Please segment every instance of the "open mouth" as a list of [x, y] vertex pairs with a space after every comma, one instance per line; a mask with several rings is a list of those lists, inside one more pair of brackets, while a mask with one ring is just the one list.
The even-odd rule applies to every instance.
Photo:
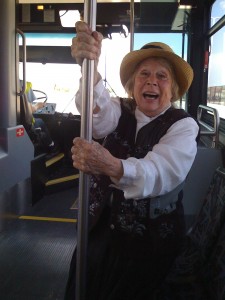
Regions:
[[143, 93], [143, 97], [146, 99], [152, 100], [156, 100], [159, 96], [158, 94], [154, 93]]

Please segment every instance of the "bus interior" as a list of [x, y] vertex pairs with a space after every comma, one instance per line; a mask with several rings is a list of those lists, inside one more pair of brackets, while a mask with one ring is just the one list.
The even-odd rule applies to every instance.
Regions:
[[[1, 41], [0, 122], [0, 168], [1, 172], [0, 187], [0, 296], [3, 300], [38, 299], [63, 299], [70, 261], [76, 242], [76, 232], [79, 186], [79, 171], [72, 166], [71, 151], [73, 138], [80, 136], [81, 117], [75, 106], [75, 95], [78, 89], [81, 75], [80, 67], [71, 56], [71, 48], [72, 38], [76, 36], [75, 22], [83, 19], [84, 3], [78, 0], [0, 0]], [[200, 139], [196, 158], [187, 178], [184, 190], [184, 207], [187, 226], [187, 230], [191, 227], [203, 204], [216, 170], [224, 168], [225, 128], [225, 2], [221, 0], [174, 0], [122, 1], [100, 0], [97, 4], [96, 27], [104, 36], [99, 69], [105, 84], [111, 94], [122, 97], [126, 96], [119, 79], [119, 69], [122, 58], [128, 51], [138, 49], [144, 44], [151, 41], [164, 41], [173, 48], [175, 53], [181, 56], [190, 63], [194, 71], [194, 80], [187, 94], [177, 101], [175, 105], [184, 109], [200, 123]], [[47, 153], [42, 144], [42, 132], [31, 127], [33, 118], [39, 118], [43, 120], [58, 147], [55, 153]], [[27, 106], [27, 101], [31, 103], [45, 102], [45, 106], [31, 115]], [[29, 98], [29, 91], [32, 91], [33, 99]], [[223, 284], [223, 290], [225, 298], [225, 288]], [[221, 226], [225, 222], [224, 217]]]

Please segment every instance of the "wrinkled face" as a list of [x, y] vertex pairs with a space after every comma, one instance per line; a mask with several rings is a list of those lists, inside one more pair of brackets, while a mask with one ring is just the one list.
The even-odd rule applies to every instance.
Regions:
[[153, 117], [159, 114], [163, 111], [170, 106], [171, 102], [172, 94], [172, 77], [171, 73], [168, 68], [164, 62], [158, 59], [153, 58], [149, 58], [140, 63], [140, 64], [137, 68], [135, 76], [134, 83], [133, 95], [139, 109], [141, 111], [146, 115], [150, 117]]

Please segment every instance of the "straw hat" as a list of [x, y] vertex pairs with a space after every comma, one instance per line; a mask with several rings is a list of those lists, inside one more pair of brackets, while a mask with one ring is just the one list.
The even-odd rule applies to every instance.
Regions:
[[164, 58], [171, 63], [174, 69], [175, 75], [175, 79], [179, 87], [178, 96], [180, 97], [185, 94], [192, 82], [193, 78], [193, 71], [190, 65], [184, 60], [179, 56], [175, 54], [171, 48], [167, 45], [163, 43], [157, 42], [152, 42], [143, 46], [140, 50], [132, 51], [125, 56], [122, 61], [120, 68], [120, 76], [122, 84], [125, 88], [127, 82], [131, 76], [135, 71], [138, 64], [144, 60], [153, 57], [160, 57]]

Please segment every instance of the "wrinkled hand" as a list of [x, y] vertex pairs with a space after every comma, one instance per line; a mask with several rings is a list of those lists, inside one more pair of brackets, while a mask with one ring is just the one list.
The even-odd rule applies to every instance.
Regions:
[[45, 107], [45, 103], [43, 102], [38, 102], [35, 104], [37, 108], [38, 109]]
[[101, 43], [103, 38], [102, 34], [96, 31], [92, 31], [88, 25], [84, 22], [83, 21], [79, 21], [75, 23], [77, 35], [72, 40], [71, 53], [72, 57], [76, 59], [77, 63], [81, 66], [84, 58], [85, 58], [98, 61], [99, 57], [101, 53]]
[[73, 146], [71, 150], [72, 154], [73, 166], [83, 172], [89, 174], [93, 174], [97, 175], [102, 174], [112, 177], [118, 180], [122, 177], [123, 173], [123, 168], [121, 160], [111, 155], [110, 152], [98, 143], [93, 141], [89, 142], [84, 139], [78, 137], [73, 140]]
[[45, 103], [43, 102], [36, 102], [36, 103], [32, 105], [32, 112], [35, 112], [40, 109], [44, 107], [45, 105]]

